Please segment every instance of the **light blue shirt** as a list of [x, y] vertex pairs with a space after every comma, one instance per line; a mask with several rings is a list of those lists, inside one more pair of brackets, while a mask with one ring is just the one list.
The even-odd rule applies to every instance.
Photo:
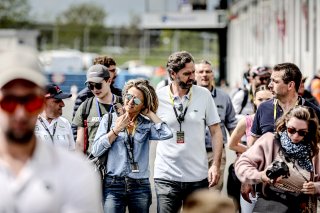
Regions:
[[[136, 179], [149, 178], [149, 140], [166, 140], [172, 138], [173, 134], [167, 124], [163, 122], [155, 124], [149, 120], [138, 114], [137, 121], [137, 127], [135, 131], [134, 138], [134, 160], [138, 163], [139, 169], [139, 173], [132, 173], [130, 161], [128, 157], [127, 150], [125, 144], [125, 140], [128, 140], [128, 137], [125, 131], [121, 131], [114, 141], [111, 145], [106, 135], [107, 131], [108, 123], [108, 114], [103, 116], [95, 137], [92, 150], [92, 154], [95, 156], [100, 156], [109, 149], [107, 164], [107, 175], [112, 176], [128, 177]], [[114, 127], [117, 117], [115, 113], [112, 113], [112, 118], [113, 116], [111, 127], [110, 129]]]

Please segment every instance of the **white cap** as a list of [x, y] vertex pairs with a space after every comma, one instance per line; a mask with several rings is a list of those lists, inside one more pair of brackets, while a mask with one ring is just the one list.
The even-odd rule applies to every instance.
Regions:
[[32, 82], [37, 85], [44, 88], [47, 83], [47, 80], [44, 74], [39, 60], [37, 51], [29, 48], [20, 46], [16, 48], [1, 52], [0, 55], [0, 88], [12, 81], [18, 79], [23, 79]]

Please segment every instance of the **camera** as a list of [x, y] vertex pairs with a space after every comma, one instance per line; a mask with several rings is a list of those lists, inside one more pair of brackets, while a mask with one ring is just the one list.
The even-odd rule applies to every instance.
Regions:
[[288, 178], [290, 175], [289, 168], [285, 162], [281, 161], [274, 161], [270, 167], [266, 171], [266, 175], [269, 179], [274, 180], [276, 180], [278, 177], [283, 176], [284, 178]]

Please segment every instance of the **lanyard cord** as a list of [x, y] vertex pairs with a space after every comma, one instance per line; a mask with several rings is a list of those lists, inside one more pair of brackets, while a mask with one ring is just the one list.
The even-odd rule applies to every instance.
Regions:
[[[276, 122], [277, 118], [277, 111], [278, 99], [274, 99], [274, 103], [273, 101], [274, 106], [273, 115], [274, 119], [274, 123]], [[295, 106], [299, 105], [299, 100], [300, 102], [299, 96], [297, 102], [296, 100]], [[275, 128], [276, 128], [274, 124], [274, 133], [275, 131], [276, 133], [276, 129]]]
[[[102, 114], [102, 113], [98, 99], [96, 99], [96, 105], [97, 111], [99, 118], [99, 122], [101, 120]], [[114, 96], [112, 93], [112, 104], [111, 105], [114, 103]], [[107, 113], [111, 113], [112, 109], [112, 107], [110, 107], [109, 112]]]
[[127, 130], [125, 130], [126, 132], [126, 136], [127, 136], [124, 142], [128, 155], [129, 160], [132, 164], [135, 163], [134, 158], [134, 138], [133, 134], [132, 136], [129, 135]]
[[182, 122], [184, 121], [186, 113], [190, 104], [192, 96], [192, 90], [190, 90], [190, 93], [188, 103], [183, 113], [181, 112], [179, 116], [176, 109], [176, 108], [174, 104], [174, 100], [170, 90], [170, 86], [169, 88], [169, 97], [173, 107], [173, 109], [175, 113], [176, 118], [179, 124], [179, 128], [181, 132], [182, 130]]
[[173, 106], [174, 111], [176, 116], [176, 118], [179, 124], [180, 130], [181, 132], [182, 125], [183, 120], [184, 122], [184, 118], [188, 109], [188, 105], [185, 109], [184, 112], [179, 115], [178, 116], [177, 111], [175, 107]]
[[48, 128], [41, 117], [39, 115], [38, 118], [44, 128], [50, 136], [52, 142], [54, 145], [54, 137], [56, 130], [57, 124], [58, 122], [55, 123], [53, 129], [53, 134], [51, 134]]

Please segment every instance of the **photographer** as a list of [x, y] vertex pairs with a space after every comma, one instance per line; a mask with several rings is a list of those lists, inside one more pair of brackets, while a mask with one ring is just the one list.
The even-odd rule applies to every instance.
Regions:
[[275, 212], [279, 213], [284, 212], [296, 213], [301, 212], [316, 212], [316, 198], [320, 193], [320, 184], [318, 175], [320, 170], [319, 159], [319, 143], [320, 133], [318, 120], [314, 112], [311, 108], [300, 106], [296, 106], [286, 114], [279, 118], [276, 124], [276, 133], [266, 133], [249, 149], [241, 155], [235, 166], [237, 176], [241, 182], [253, 184], [263, 183], [263, 187], [255, 206], [252, 212]]
[[[117, 117], [115, 112], [110, 117], [108, 114], [104, 115], [97, 131], [94, 142], [92, 154], [96, 157], [103, 155], [108, 150], [107, 168], [106, 177], [104, 181], [103, 196], [104, 194], [104, 212], [111, 212], [124, 213], [127, 206], [130, 213], [135, 212], [144, 213], [149, 212], [149, 208], [151, 204], [151, 192], [149, 180], [149, 140], [165, 140], [172, 137], [172, 132], [166, 123], [162, 122], [155, 113], [158, 107], [158, 99], [154, 90], [147, 80], [131, 80], [125, 86], [123, 90], [124, 110], [126, 112], [120, 113]], [[107, 131], [109, 122], [112, 119], [110, 131]], [[122, 111], [118, 108], [117, 112]]]

